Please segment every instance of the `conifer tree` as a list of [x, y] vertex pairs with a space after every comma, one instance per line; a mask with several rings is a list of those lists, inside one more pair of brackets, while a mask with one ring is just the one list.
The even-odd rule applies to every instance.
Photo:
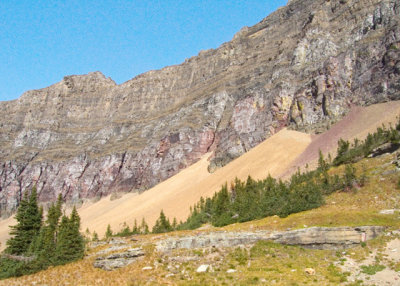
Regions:
[[112, 237], [113, 233], [111, 229], [111, 228], [110, 224], [108, 224], [105, 234], [105, 236], [108, 240], [108, 238]]
[[98, 241], [99, 240], [98, 235], [96, 231], [93, 231], [92, 241]]
[[46, 223], [41, 229], [39, 234], [31, 245], [29, 252], [36, 255], [38, 260], [44, 265], [50, 264], [54, 264], [55, 260], [55, 253], [54, 251], [56, 247], [58, 227], [59, 227], [59, 222], [62, 212], [61, 213], [62, 203], [62, 198], [60, 194], [56, 203], [51, 205], [48, 211]]
[[176, 217], [174, 217], [172, 225], [172, 229], [175, 230], [176, 230], [178, 225]]
[[160, 216], [157, 220], [152, 230], [153, 233], [163, 233], [167, 232], [172, 231], [172, 227], [170, 223], [169, 219], [167, 219], [163, 211], [161, 209]]
[[149, 232], [149, 228], [144, 218], [142, 218], [142, 221], [140, 227], [140, 233], [144, 234], [148, 234]]
[[57, 264], [65, 264], [65, 263], [77, 260], [83, 257], [84, 253], [84, 239], [79, 230], [80, 228], [80, 218], [75, 207], [74, 207], [71, 214], [70, 218], [64, 215], [61, 220], [56, 247], [56, 252]]
[[132, 229], [132, 233], [134, 234], [138, 234], [140, 232], [139, 229], [136, 218], [134, 221], [134, 224]]
[[36, 187], [33, 187], [30, 197], [25, 193], [24, 197], [21, 201], [16, 215], [17, 225], [11, 227], [10, 235], [12, 236], [7, 242], [7, 247], [6, 252], [12, 254], [18, 254], [16, 255], [26, 254], [28, 251], [32, 242], [39, 233], [42, 223], [42, 213], [39, 208], [37, 202], [37, 194]]

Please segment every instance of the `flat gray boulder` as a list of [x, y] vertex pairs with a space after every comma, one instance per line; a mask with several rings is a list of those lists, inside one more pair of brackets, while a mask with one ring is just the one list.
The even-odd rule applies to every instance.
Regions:
[[94, 267], [109, 271], [126, 266], [132, 263], [145, 254], [141, 248], [134, 248], [121, 253], [117, 253], [111, 254], [110, 255], [96, 258], [96, 260], [93, 265]]

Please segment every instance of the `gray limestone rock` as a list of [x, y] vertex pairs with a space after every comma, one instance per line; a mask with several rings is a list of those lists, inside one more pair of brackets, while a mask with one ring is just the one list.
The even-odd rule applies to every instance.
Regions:
[[126, 266], [132, 263], [145, 254], [141, 248], [134, 248], [121, 253], [116, 253], [109, 255], [105, 257], [98, 257], [93, 264], [94, 267], [109, 271]]
[[215, 232], [194, 236], [172, 237], [158, 241], [156, 245], [156, 249], [161, 252], [171, 251], [170, 250], [183, 248], [190, 249], [195, 248], [218, 247], [232, 247], [240, 245], [244, 245], [253, 244], [260, 240], [264, 240], [273, 241], [277, 243], [288, 245], [298, 245], [306, 248], [323, 249], [343, 249], [351, 247], [374, 238], [383, 233], [386, 227], [378, 226], [362, 226], [358, 227], [314, 227], [281, 232], [271, 231], [243, 232]]

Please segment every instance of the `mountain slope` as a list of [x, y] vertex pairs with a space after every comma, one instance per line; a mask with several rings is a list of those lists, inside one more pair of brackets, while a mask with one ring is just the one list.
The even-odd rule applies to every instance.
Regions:
[[143, 216], [151, 227], [159, 215], [161, 209], [171, 218], [176, 217], [178, 221], [186, 219], [189, 213], [189, 207], [197, 202], [201, 196], [210, 197], [221, 188], [222, 184], [233, 181], [237, 177], [243, 180], [250, 174], [256, 178], [263, 178], [269, 174], [276, 176], [286, 169], [290, 164], [308, 145], [311, 141], [311, 136], [294, 131], [282, 130], [276, 134], [229, 164], [212, 174], [207, 171], [209, 153], [199, 161], [176, 175], [141, 194], [128, 194], [118, 199], [111, 201], [107, 198], [79, 209], [83, 228], [88, 227], [92, 230], [96, 230], [100, 234], [104, 233], [109, 222], [114, 230], [121, 229], [123, 221], [132, 224], [135, 217], [139, 223]]
[[365, 105], [399, 98], [399, 51], [400, 45], [399, 2], [391, 0], [296, 0], [272, 14], [253, 27], [245, 27], [229, 42], [214, 50], [203, 51], [179, 65], [148, 72], [120, 85], [97, 72], [79, 76], [68, 76], [58, 83], [46, 88], [25, 93], [18, 100], [0, 103], [0, 216], [6, 216], [16, 209], [23, 192], [36, 184], [41, 202], [53, 201], [60, 192], [67, 201], [78, 202], [87, 198], [100, 198], [115, 192], [135, 192], [145, 190], [168, 178], [197, 161], [206, 153], [213, 152], [210, 169], [215, 170], [247, 151], [286, 126], [292, 126], [299, 130], [322, 130], [348, 112], [351, 104]]
[[[167, 180], [140, 194], [132, 193], [119, 196], [112, 200], [108, 196], [95, 203], [87, 202], [78, 210], [82, 218], [82, 230], [96, 231], [102, 237], [109, 223], [114, 231], [120, 231], [124, 222], [131, 226], [136, 218], [139, 223], [143, 217], [152, 226], [162, 208], [168, 217], [185, 220], [189, 213], [189, 207], [198, 201], [201, 196], [206, 197], [212, 196], [225, 183], [229, 183], [237, 177], [243, 180], [249, 175], [257, 179], [265, 178], [269, 174], [275, 177], [286, 176], [306, 164], [313, 165], [318, 158], [318, 150], [334, 154], [338, 138], [351, 140], [355, 137], [363, 140], [369, 132], [373, 132], [382, 124], [387, 124], [397, 122], [396, 118], [400, 113], [400, 100], [388, 103], [378, 104], [363, 108], [357, 107], [353, 108], [347, 116], [331, 127], [331, 129], [317, 136], [311, 136], [307, 134], [284, 129], [271, 137], [240, 157], [211, 174], [207, 172], [209, 154], [205, 154], [201, 160]], [[5, 220], [0, 220], [0, 249], [4, 248], [6, 239], [8, 238], [9, 226], [16, 222], [10, 218]]]

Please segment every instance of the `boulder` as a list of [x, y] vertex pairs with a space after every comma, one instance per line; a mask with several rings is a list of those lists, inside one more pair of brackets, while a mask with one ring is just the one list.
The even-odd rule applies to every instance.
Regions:
[[132, 263], [145, 254], [141, 248], [133, 248], [125, 252], [112, 254], [105, 257], [98, 257], [93, 264], [94, 267], [109, 271], [126, 266]]
[[199, 273], [203, 273], [208, 271], [211, 267], [210, 265], [204, 264], [202, 265], [201, 265], [197, 268], [196, 272]]

